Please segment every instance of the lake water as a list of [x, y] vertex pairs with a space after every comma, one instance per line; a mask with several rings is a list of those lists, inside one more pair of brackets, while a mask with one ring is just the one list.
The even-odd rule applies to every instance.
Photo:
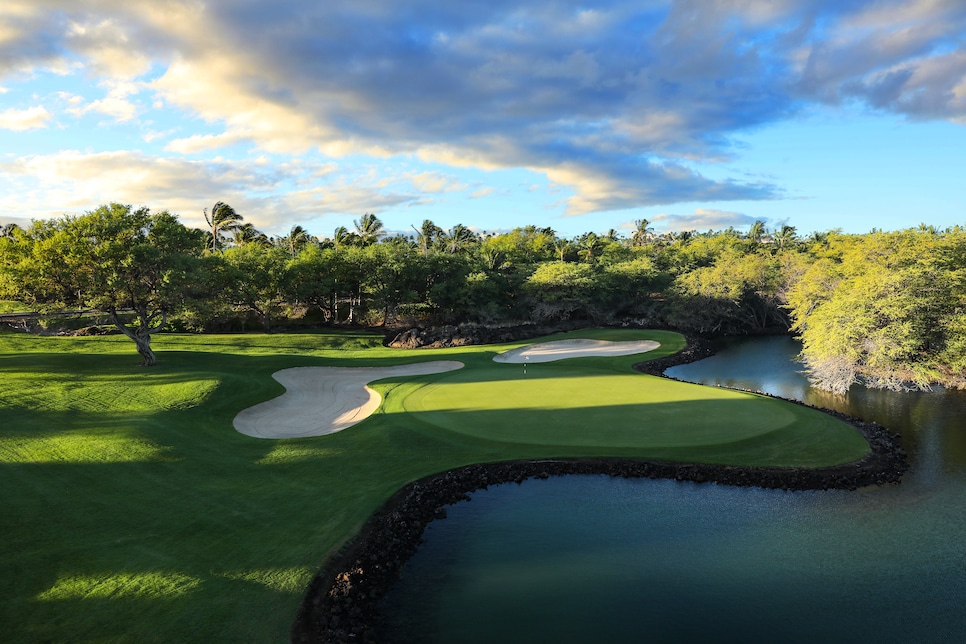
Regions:
[[780, 337], [732, 342], [713, 358], [669, 370], [668, 374], [684, 380], [761, 390], [873, 420], [902, 433], [912, 466], [901, 485], [847, 492], [788, 492], [669, 481], [629, 480], [598, 476], [570, 476], [502, 485], [474, 493], [471, 502], [450, 506], [447, 519], [429, 524], [423, 544], [382, 606], [386, 620], [380, 641], [411, 642], [778, 642], [966, 642], [966, 396], [963, 392], [893, 393], [854, 388], [844, 397], [811, 390], [794, 360], [799, 348], [792, 339]]

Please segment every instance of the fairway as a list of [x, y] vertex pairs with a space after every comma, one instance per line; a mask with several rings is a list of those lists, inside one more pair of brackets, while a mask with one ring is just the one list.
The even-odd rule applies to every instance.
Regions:
[[[559, 334], [531, 342], [577, 339], [657, 342], [660, 347], [640, 355], [577, 358], [533, 365], [499, 364], [492, 358], [532, 342], [426, 350], [396, 350], [383, 347], [382, 336], [360, 332], [221, 335], [158, 335], [159, 366], [140, 368], [129, 340], [119, 336], [65, 338], [0, 333], [0, 516], [0, 537], [6, 553], [0, 560], [0, 631], [8, 641], [284, 641], [311, 578], [387, 499], [406, 484], [432, 474], [475, 463], [564, 457], [611, 456], [750, 466], [817, 467], [855, 461], [870, 451], [857, 430], [823, 413], [774, 399], [686, 384], [633, 372], [632, 365], [683, 349], [684, 338], [671, 332], [609, 329]], [[287, 390], [271, 375], [295, 367], [390, 369], [435, 361], [462, 362], [462, 370], [418, 375], [393, 375], [370, 384], [383, 402], [366, 420], [329, 435], [271, 440], [242, 435], [231, 424], [239, 412], [282, 397]]]

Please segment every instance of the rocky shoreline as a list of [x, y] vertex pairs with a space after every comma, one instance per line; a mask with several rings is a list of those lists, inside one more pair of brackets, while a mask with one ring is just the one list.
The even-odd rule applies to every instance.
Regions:
[[[898, 436], [874, 423], [867, 423], [830, 410], [822, 410], [855, 426], [867, 438], [872, 451], [866, 458], [854, 463], [824, 469], [783, 468], [758, 468], [645, 461], [615, 458], [559, 459], [489, 463], [466, 466], [421, 479], [398, 491], [363, 527], [358, 536], [333, 557], [311, 583], [291, 630], [292, 642], [374, 642], [380, 601], [398, 578], [402, 568], [420, 544], [425, 527], [430, 521], [447, 516], [445, 506], [469, 499], [469, 493], [493, 485], [561, 475], [600, 474], [630, 478], [649, 478], [790, 490], [857, 489], [864, 486], [897, 483], [908, 468], [905, 452], [899, 447]], [[714, 341], [689, 336], [687, 349], [675, 355], [635, 366], [640, 372], [663, 376], [664, 369], [708, 357], [715, 352]]]

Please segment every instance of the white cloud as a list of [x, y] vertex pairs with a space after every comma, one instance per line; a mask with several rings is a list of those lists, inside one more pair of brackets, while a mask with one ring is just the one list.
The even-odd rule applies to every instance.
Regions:
[[20, 109], [10, 108], [0, 113], [0, 130], [24, 131], [34, 129], [46, 127], [48, 121], [51, 117], [50, 113], [42, 106], [35, 106], [30, 108]]
[[660, 229], [664, 231], [683, 231], [692, 230], [696, 231], [725, 229], [731, 227], [739, 228], [752, 225], [758, 218], [740, 213], [715, 209], [701, 208], [696, 208], [693, 213], [682, 215], [664, 213], [656, 215], [649, 219], [656, 229]]
[[137, 104], [128, 98], [137, 95], [140, 91], [139, 85], [131, 82], [109, 81], [104, 81], [100, 84], [108, 89], [105, 97], [86, 104], [76, 96], [69, 95], [65, 96], [71, 105], [66, 111], [73, 116], [80, 117], [92, 112], [100, 113], [111, 117], [118, 122], [125, 122], [130, 121], [136, 117], [139, 111]]
[[485, 187], [477, 190], [473, 192], [470, 196], [471, 199], [477, 199], [485, 197], [495, 193], [495, 189], [491, 187]]
[[[72, 150], [49, 155], [35, 155], [0, 161], [0, 218], [47, 218], [70, 212], [83, 212], [109, 201], [149, 206], [156, 210], [166, 209], [179, 214], [187, 225], [203, 227], [202, 209], [219, 200], [227, 202], [257, 227], [273, 234], [287, 231], [294, 220], [305, 221], [334, 214], [358, 214], [415, 201], [418, 196], [386, 186], [379, 186], [363, 173], [340, 173], [327, 164], [298, 163], [267, 165], [259, 158], [243, 161], [193, 161], [126, 151], [91, 153]], [[292, 191], [291, 184], [306, 186]]]
[[[962, 53], [966, 5], [956, 0], [880, 0], [864, 2], [739, 0], [603, 1], [588, 10], [554, 0], [477, 3], [295, 0], [287, 3], [172, 0], [161, 3], [106, 0], [7, 0], [0, 9], [0, 78], [50, 69], [80, 79], [84, 74], [108, 90], [102, 98], [88, 103], [71, 94], [68, 112], [78, 116], [97, 112], [120, 122], [134, 122], [145, 105], [172, 110], [187, 123], [200, 118], [214, 134], [193, 133], [187, 125], [164, 149], [171, 154], [200, 155], [246, 141], [266, 155], [303, 155], [317, 150], [340, 161], [360, 154], [383, 158], [401, 155], [461, 167], [530, 169], [574, 193], [565, 201], [568, 215], [685, 202], [776, 198], [782, 190], [770, 185], [708, 179], [701, 167], [733, 156], [732, 135], [788, 118], [806, 105], [852, 101], [914, 117], [966, 121], [966, 54]], [[441, 176], [412, 177], [416, 189], [432, 194], [468, 188]], [[142, 135], [147, 142], [160, 138], [153, 130]], [[390, 190], [372, 180], [367, 190]]]
[[135, 34], [128, 34], [130, 25], [111, 18], [92, 17], [84, 22], [71, 22], [67, 30], [67, 42], [70, 47], [86, 57], [92, 70], [99, 76], [128, 79], [136, 77], [146, 72], [150, 67], [151, 61], [149, 52], [141, 49], [135, 39]]
[[443, 193], [456, 192], [465, 190], [468, 186], [454, 177], [437, 172], [424, 172], [415, 174], [411, 178], [412, 182], [418, 190], [424, 193]]
[[191, 154], [203, 152], [216, 149], [239, 142], [242, 138], [237, 135], [224, 133], [215, 135], [193, 135], [189, 137], [177, 139], [172, 141], [165, 146], [164, 150], [168, 152], [174, 152], [180, 154]]

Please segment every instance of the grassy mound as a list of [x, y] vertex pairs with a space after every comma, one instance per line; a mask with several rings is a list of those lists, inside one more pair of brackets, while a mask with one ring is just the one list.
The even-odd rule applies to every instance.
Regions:
[[[357, 333], [196, 336], [172, 335], [157, 337], [160, 366], [142, 370], [130, 341], [120, 336], [65, 338], [0, 333], [0, 510], [0, 537], [6, 554], [0, 562], [0, 630], [7, 640], [284, 641], [306, 586], [319, 566], [397, 489], [421, 476], [476, 462], [557, 456], [618, 455], [751, 465], [830, 465], [862, 458], [869, 448], [852, 428], [811, 410], [760, 397], [682, 384], [630, 372], [630, 364], [675, 352], [684, 345], [681, 336], [665, 332], [601, 331], [553, 336], [658, 340], [662, 348], [641, 356], [578, 359], [529, 366], [525, 380], [520, 365], [497, 365], [494, 354], [522, 344], [407, 352], [383, 348], [379, 336]], [[283, 392], [271, 373], [292, 366], [391, 366], [407, 360], [461, 360], [467, 367], [455, 373], [384, 380], [374, 385], [385, 398], [382, 409], [360, 425], [330, 436], [275, 441], [250, 438], [234, 431], [231, 422], [238, 411]]]

